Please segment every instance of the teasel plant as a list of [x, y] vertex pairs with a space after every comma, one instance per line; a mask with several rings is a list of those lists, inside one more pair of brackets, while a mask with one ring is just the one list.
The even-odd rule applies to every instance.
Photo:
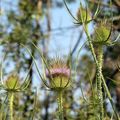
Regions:
[[64, 116], [63, 99], [63, 94], [64, 90], [65, 90], [70, 87], [71, 87], [71, 58], [69, 54], [68, 59], [65, 60], [59, 56], [57, 56], [51, 59], [47, 60], [44, 57], [42, 52], [40, 48], [38, 47], [33, 43], [32, 43], [33, 45], [38, 51], [42, 60], [42, 63], [43, 73], [42, 75], [39, 69], [36, 61], [34, 57], [31, 53], [29, 49], [30, 48], [28, 48], [22, 44], [22, 46], [24, 46], [29, 54], [32, 56], [35, 66], [40, 77], [40, 78], [44, 84], [47, 89], [47, 90], [55, 92], [57, 96], [58, 110], [57, 114], [59, 119], [60, 120], [64, 120]]
[[[80, 4], [80, 8], [79, 8], [77, 13], [77, 17], [74, 17], [74, 16], [71, 12], [68, 6], [67, 5], [66, 1], [64, 0], [65, 7], [66, 7], [69, 13], [75, 21], [74, 23], [78, 25], [78, 26], [82, 26], [87, 37], [87, 41], [91, 52], [94, 59], [94, 61], [96, 65], [96, 88], [98, 96], [98, 106], [99, 110], [98, 113], [98, 119], [100, 120], [104, 120], [104, 111], [103, 104], [104, 102], [103, 97], [103, 93], [102, 89], [104, 88], [104, 89], [111, 104], [114, 112], [115, 114], [115, 118], [118, 120], [119, 120], [119, 116], [117, 112], [113, 103], [113, 101], [110, 93], [105, 81], [104, 77], [102, 73], [103, 55], [103, 47], [106, 46], [111, 46], [115, 44], [118, 44], [118, 42], [117, 42], [120, 37], [120, 35], [115, 39], [117, 40], [112, 41], [110, 40], [112, 29], [112, 24], [110, 25], [111, 27], [108, 27], [106, 23], [107, 21], [104, 17], [104, 20], [102, 21], [100, 21], [99, 25], [96, 26], [94, 30], [94, 37], [91, 36], [88, 30], [88, 23], [96, 19], [100, 12], [100, 0], [98, 1], [98, 5], [96, 11], [92, 17], [91, 14], [88, 9], [87, 4], [85, 9], [81, 3]], [[95, 45], [97, 48], [97, 53], [96, 55]], [[110, 0], [110, 6], [111, 8], [112, 3]], [[111, 9], [111, 16], [112, 14], [112, 7]]]
[[97, 25], [94, 31], [92, 42], [92, 43], [95, 49], [96, 46], [96, 50], [95, 52], [98, 65], [97, 66], [96, 81], [97, 85], [96, 83], [98, 95], [98, 102], [99, 106], [100, 110], [99, 108], [100, 118], [99, 116], [100, 120], [102, 120], [104, 119], [104, 109], [103, 105], [104, 101], [103, 99], [103, 95], [102, 88], [103, 90], [102, 79], [102, 75], [103, 59], [103, 46], [106, 45], [110, 45], [111, 43], [110, 37], [112, 29], [112, 26], [110, 30], [110, 28], [107, 28], [106, 22], [103, 22], [103, 21]]
[[59, 109], [58, 113], [59, 117], [60, 120], [64, 120], [63, 109], [63, 92], [66, 88], [70, 86], [70, 78], [71, 72], [69, 64], [68, 66], [67, 63], [65, 61], [58, 57], [55, 58], [50, 60], [49, 61], [49, 65], [48, 63], [49, 68], [49, 72], [47, 68], [46, 70], [46, 78], [48, 79], [49, 83], [50, 83], [49, 88], [57, 93], [58, 109]]
[[[5, 103], [6, 99], [8, 99], [8, 103], [7, 106], [8, 104], [8, 109], [9, 113], [8, 116], [9, 120], [14, 120], [14, 102], [16, 93], [25, 91], [29, 85], [30, 82], [29, 77], [29, 70], [25, 78], [24, 79], [23, 83], [21, 83], [19, 75], [14, 71], [10, 74], [8, 76], [5, 80], [3, 74], [3, 62], [1, 62], [0, 67], [1, 67], [0, 74], [0, 89], [5, 91], [6, 97], [5, 101], [4, 101]], [[1, 110], [2, 110], [4, 106], [4, 102], [1, 108]], [[2, 114], [1, 112], [1, 117], [3, 117], [3, 118], [0, 119], [4, 119], [4, 117]]]

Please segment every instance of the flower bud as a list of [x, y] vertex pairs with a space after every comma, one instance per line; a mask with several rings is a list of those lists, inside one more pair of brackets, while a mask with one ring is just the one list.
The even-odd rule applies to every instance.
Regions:
[[91, 16], [89, 11], [82, 7], [80, 7], [77, 13], [77, 20], [78, 18], [79, 22], [83, 23], [81, 22], [87, 22], [91, 20]]
[[20, 88], [20, 84], [19, 77], [17, 75], [13, 74], [12, 74], [6, 79], [5, 83], [5, 87], [9, 90], [16, 90]]
[[105, 24], [107, 23], [102, 23], [104, 22], [100, 23], [96, 26], [95, 31], [93, 35], [93, 44], [96, 45], [107, 45], [111, 44], [110, 35], [111, 34], [110, 27]]

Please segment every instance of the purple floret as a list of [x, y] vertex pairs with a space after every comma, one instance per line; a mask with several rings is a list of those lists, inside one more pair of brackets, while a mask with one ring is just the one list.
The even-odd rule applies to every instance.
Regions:
[[69, 77], [70, 77], [70, 69], [68, 68], [54, 68], [52, 69], [48, 70], [50, 71], [46, 70], [46, 76], [48, 77], [56, 75], [63, 75]]

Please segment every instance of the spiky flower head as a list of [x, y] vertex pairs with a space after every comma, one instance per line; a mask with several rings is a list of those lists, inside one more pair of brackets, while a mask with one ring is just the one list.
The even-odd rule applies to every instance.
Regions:
[[104, 21], [99, 23], [98, 23], [95, 29], [93, 36], [93, 44], [96, 45], [108, 45], [112, 44], [110, 39], [111, 31], [110, 25], [107, 25], [106, 21]]
[[78, 10], [77, 15], [77, 20], [78, 18], [79, 22], [83, 23], [81, 22], [89, 22], [91, 19], [91, 15], [89, 11], [81, 6], [80, 7]]
[[49, 70], [46, 70], [46, 76], [49, 80], [50, 84], [50, 87], [53, 89], [60, 90], [64, 89], [64, 88], [69, 86], [70, 75], [71, 73], [70, 68], [64, 60], [57, 58], [59, 59], [51, 60], [50, 59]]
[[20, 83], [18, 75], [14, 74], [12, 74], [9, 76], [8, 77], [5, 81], [5, 86], [7, 90], [16, 90], [20, 88]]

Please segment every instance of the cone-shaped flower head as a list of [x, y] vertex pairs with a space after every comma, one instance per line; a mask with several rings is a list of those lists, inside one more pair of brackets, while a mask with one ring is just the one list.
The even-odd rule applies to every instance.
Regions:
[[12, 74], [5, 80], [5, 85], [6, 89], [11, 90], [16, 90], [20, 88], [20, 83], [18, 75]]
[[77, 20], [78, 18], [79, 22], [83, 23], [81, 22], [87, 22], [91, 20], [91, 16], [90, 12], [81, 6], [80, 7], [78, 10], [77, 15]]
[[111, 33], [110, 26], [105, 23], [107, 22], [102, 22], [100, 23], [96, 26], [95, 31], [93, 37], [93, 43], [96, 45], [107, 45], [111, 44], [110, 35]]
[[50, 84], [50, 87], [53, 89], [62, 89], [69, 86], [70, 74], [71, 74], [70, 69], [70, 67], [65, 63], [66, 62], [60, 59], [56, 59], [58, 60], [51, 60], [49, 66], [49, 70], [46, 70], [46, 75], [49, 80]]

